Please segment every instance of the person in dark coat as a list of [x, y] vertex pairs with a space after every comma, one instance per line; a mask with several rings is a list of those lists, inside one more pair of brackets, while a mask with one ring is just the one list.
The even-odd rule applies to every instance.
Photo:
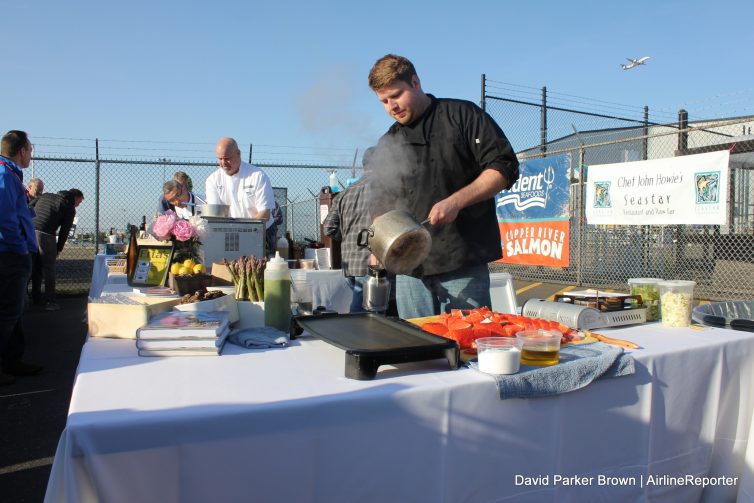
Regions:
[[[33, 207], [36, 214], [33, 219], [34, 226], [38, 244], [39, 255], [32, 272], [32, 299], [35, 304], [40, 304], [44, 301], [45, 310], [54, 311], [60, 309], [55, 300], [55, 265], [57, 257], [63, 250], [73, 224], [76, 213], [76, 209], [85, 198], [80, 189], [74, 188], [56, 193], [43, 193], [35, 202]], [[45, 288], [44, 299], [41, 292], [42, 278], [44, 278]]]

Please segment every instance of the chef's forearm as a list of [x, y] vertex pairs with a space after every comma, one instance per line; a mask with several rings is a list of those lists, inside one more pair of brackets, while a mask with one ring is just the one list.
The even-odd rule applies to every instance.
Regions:
[[459, 210], [484, 200], [489, 199], [509, 185], [505, 175], [494, 169], [488, 168], [483, 171], [473, 182], [455, 192], [448, 198]]

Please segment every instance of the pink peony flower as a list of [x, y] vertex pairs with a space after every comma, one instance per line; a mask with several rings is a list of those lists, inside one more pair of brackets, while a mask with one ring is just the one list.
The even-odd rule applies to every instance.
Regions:
[[190, 239], [195, 236], [194, 227], [186, 220], [180, 219], [175, 222], [172, 231], [178, 241], [186, 241]]
[[158, 240], [169, 240], [173, 231], [177, 218], [176, 213], [169, 209], [157, 218], [152, 227], [152, 233]]

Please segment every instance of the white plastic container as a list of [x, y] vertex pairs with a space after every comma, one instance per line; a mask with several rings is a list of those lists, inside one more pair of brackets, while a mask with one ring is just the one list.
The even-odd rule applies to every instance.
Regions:
[[521, 353], [523, 342], [517, 338], [505, 337], [487, 337], [476, 340], [478, 356], [478, 367], [481, 372], [493, 374], [514, 374], [518, 372], [520, 367]]
[[517, 304], [515, 291], [513, 285], [513, 280], [511, 274], [504, 272], [498, 273], [490, 273], [490, 283], [491, 309], [496, 312], [507, 314], [517, 314]]
[[284, 332], [288, 333], [290, 328], [291, 308], [291, 276], [287, 261], [282, 258], [277, 251], [275, 257], [268, 261], [265, 269], [264, 278], [264, 301], [265, 325], [276, 328]]
[[693, 305], [695, 281], [690, 281], [675, 280], [673, 281], [663, 281], [658, 284], [660, 295], [662, 322], [663, 325], [669, 327], [687, 327], [690, 322]]
[[239, 319], [239, 314], [237, 306], [237, 302], [233, 295], [227, 295], [213, 299], [197, 302], [185, 304], [179, 304], [174, 307], [174, 309], [182, 311], [227, 311], [229, 314], [229, 319], [230, 323], [236, 323]]

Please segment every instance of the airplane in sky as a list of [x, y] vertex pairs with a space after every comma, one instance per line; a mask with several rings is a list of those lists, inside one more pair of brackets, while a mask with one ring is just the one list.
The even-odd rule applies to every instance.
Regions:
[[626, 65], [622, 64], [620, 65], [624, 71], [635, 67], [639, 65], [644, 65], [649, 58], [651, 57], [647, 56], [643, 56], [645, 57], [637, 58], [627, 58], [628, 62], [630, 63]]

